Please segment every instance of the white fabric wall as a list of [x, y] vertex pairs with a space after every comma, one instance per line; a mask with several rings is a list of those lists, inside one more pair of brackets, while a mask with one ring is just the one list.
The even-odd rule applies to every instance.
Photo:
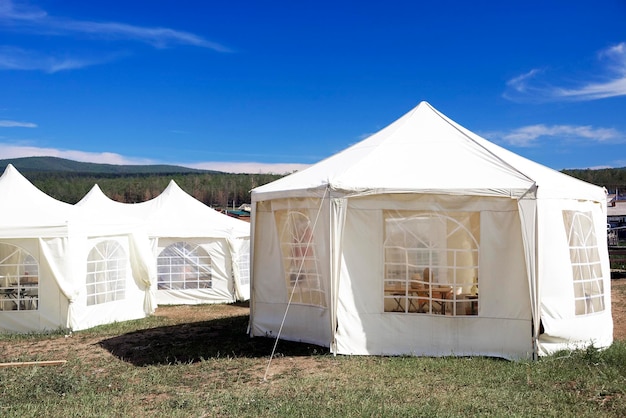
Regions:
[[[233, 238], [229, 239], [229, 243], [234, 260], [232, 265], [235, 291], [235, 296], [238, 301], [246, 301], [250, 299], [250, 237], [243, 237], [241, 238]], [[239, 265], [243, 263], [246, 265]]]
[[2, 239], [2, 242], [22, 248], [30, 253], [39, 264], [39, 302], [37, 310], [15, 311], [4, 311], [0, 313], [0, 332], [9, 332], [14, 333], [47, 330], [65, 329], [68, 312], [68, 301], [59, 288], [54, 270], [50, 266], [50, 261], [54, 264], [54, 260], [47, 259], [39, 244], [50, 246], [47, 253], [54, 254], [57, 261], [62, 259], [66, 256], [64, 244], [66, 240], [61, 238], [46, 240], [40, 240], [36, 238], [23, 238], [21, 239]]
[[157, 243], [154, 255], [156, 264], [156, 259], [161, 252], [168, 246], [177, 242], [182, 241], [197, 245], [204, 249], [211, 259], [212, 287], [207, 289], [189, 289], [171, 290], [157, 289], [157, 283], [153, 283], [156, 290], [157, 305], [182, 304], [229, 303], [235, 302], [235, 291], [232, 276], [232, 261], [230, 245], [226, 239], [216, 238], [155, 238]]
[[[540, 304], [541, 320], [545, 331], [539, 338], [539, 355], [551, 354], [559, 350], [585, 347], [592, 343], [597, 347], [605, 347], [611, 344], [613, 339], [612, 335], [613, 325], [611, 313], [611, 294], [610, 271], [606, 235], [606, 216], [601, 203], [596, 203], [583, 201], [552, 199], [543, 199], [538, 201], [538, 272], [540, 287]], [[601, 258], [605, 297], [605, 310], [587, 315], [575, 315], [573, 277], [568, 243], [563, 221], [562, 210], [570, 210], [593, 213], [595, 225], [595, 230]]]
[[[532, 356], [531, 320], [522, 241], [516, 202], [510, 199], [458, 198], [437, 196], [400, 196], [396, 199], [384, 198], [349, 199], [343, 243], [343, 262], [339, 287], [337, 349], [340, 354], [472, 355], [489, 355], [508, 358], [524, 358]], [[383, 312], [383, 209], [442, 210], [458, 210], [459, 206], [468, 211], [480, 211], [480, 299], [478, 316], [459, 317]]]
[[277, 336], [284, 317], [285, 321], [280, 335], [282, 339], [316, 344], [328, 347], [332, 337], [330, 323], [330, 292], [328, 244], [328, 224], [327, 211], [322, 211], [314, 232], [317, 255], [320, 259], [324, 277], [324, 288], [326, 292], [326, 307], [300, 304], [292, 304], [288, 307], [289, 296], [284, 275], [282, 258], [273, 211], [288, 208], [307, 209], [314, 219], [320, 208], [320, 199], [295, 199], [291, 200], [277, 200], [270, 203], [261, 203], [256, 207], [255, 220], [256, 229], [253, 231], [254, 249], [252, 256], [252, 278], [253, 298], [251, 302], [251, 335], [262, 336]]
[[[115, 322], [144, 318], [146, 314], [144, 307], [145, 292], [138, 284], [133, 276], [132, 263], [138, 261], [133, 259], [129, 238], [125, 236], [118, 236], [114, 237], [97, 237], [87, 238], [76, 244], [76, 261], [73, 271], [74, 282], [73, 286], [76, 292], [70, 322], [70, 328], [75, 331]], [[126, 268], [125, 299], [92, 305], [87, 305], [87, 290], [86, 283], [88, 254], [94, 246], [105, 240], [112, 240], [119, 243], [128, 257]]]

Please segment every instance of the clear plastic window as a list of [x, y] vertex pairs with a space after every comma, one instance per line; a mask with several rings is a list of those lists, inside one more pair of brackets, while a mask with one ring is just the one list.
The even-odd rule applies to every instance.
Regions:
[[478, 212], [408, 212], [386, 211], [384, 215], [385, 221], [384, 261], [384, 312], [414, 313], [457, 316], [466, 315], [478, 315], [479, 307], [479, 288], [478, 275], [480, 215]]
[[125, 299], [127, 263], [127, 255], [125, 251], [119, 243], [113, 240], [107, 240], [99, 243], [93, 247], [88, 256], [87, 265], [86, 290], [87, 290], [87, 305], [93, 305], [111, 302]]
[[287, 289], [293, 303], [307, 304], [321, 306], [326, 306], [325, 295], [318, 266], [319, 261], [317, 257], [312, 223], [308, 215], [299, 211], [280, 210], [275, 212], [279, 236]]
[[240, 248], [236, 262], [238, 267], [239, 273], [239, 281], [241, 285], [249, 285], [250, 281], [250, 257], [249, 240], [246, 240]]
[[604, 295], [604, 283], [595, 229], [591, 212], [563, 211], [563, 218], [569, 244], [573, 278], [575, 315], [584, 315], [605, 310]]
[[39, 273], [38, 264], [34, 257], [22, 248], [10, 244], [0, 243], [0, 311], [20, 311], [37, 310], [39, 305]]
[[181, 241], [167, 246], [159, 255], [157, 260], [158, 274], [158, 289], [167, 290], [194, 289], [208, 289], [212, 287], [212, 272], [211, 259], [207, 252], [200, 246]]

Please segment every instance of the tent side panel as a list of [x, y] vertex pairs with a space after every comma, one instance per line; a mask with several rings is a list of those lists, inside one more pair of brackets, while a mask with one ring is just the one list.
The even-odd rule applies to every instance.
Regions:
[[510, 199], [465, 199], [464, 206], [458, 206], [458, 202], [416, 198], [395, 202], [390, 199], [383, 203], [386, 210], [395, 209], [422, 211], [468, 210], [480, 212], [480, 266], [478, 284], [480, 292], [477, 316], [458, 316], [404, 312], [384, 312], [384, 217], [380, 202], [350, 202], [346, 218], [343, 246], [343, 262], [339, 287], [337, 352], [341, 354], [486, 355], [508, 358], [526, 358], [532, 356], [531, 319], [522, 240], [516, 202]]
[[231, 303], [235, 301], [235, 290], [233, 280], [231, 249], [226, 239], [218, 238], [159, 238], [156, 253], [156, 258], [168, 246], [177, 242], [182, 241], [202, 249], [210, 258], [211, 287], [204, 289], [158, 289], [158, 277], [155, 284], [157, 305], [174, 304], [202, 304]]
[[[129, 258], [130, 252], [129, 240], [127, 236], [117, 236], [119, 237], [93, 238], [82, 240], [81, 251], [77, 251], [77, 255], [74, 263], [73, 274], [74, 284], [77, 294], [73, 306], [70, 328], [76, 331], [110, 323], [138, 319], [146, 317], [144, 307], [145, 291], [139, 288], [133, 277], [131, 263]], [[87, 265], [89, 254], [96, 250], [96, 245], [104, 243], [111, 243], [116, 242], [123, 250], [123, 254], [126, 258], [123, 298], [103, 303], [88, 305]], [[116, 293], [110, 285], [100, 284], [99, 292], [104, 289], [111, 295]], [[76, 235], [73, 240], [78, 241]], [[102, 265], [100, 261], [98, 268]]]
[[[17, 311], [0, 311], [0, 332], [23, 333], [62, 329], [65, 328], [68, 311], [68, 301], [59, 288], [54, 272], [50, 267], [51, 263], [55, 263], [55, 259], [65, 258], [64, 245], [52, 245], [49, 252], [40, 251], [40, 240], [36, 238], [17, 238], [15, 239], [2, 239], [2, 242], [22, 248], [37, 260], [39, 277], [37, 309], [33, 310]], [[53, 243], [64, 242], [63, 238], [52, 239]], [[45, 259], [46, 255], [53, 257], [52, 261]]]
[[[252, 336], [277, 336], [284, 318], [284, 325], [280, 335], [282, 339], [307, 342], [328, 347], [332, 338], [329, 325], [330, 319], [327, 300], [325, 306], [293, 302], [289, 305], [290, 295], [285, 276], [285, 267], [278, 234], [278, 228], [274, 211], [299, 211], [313, 214], [310, 218], [315, 221], [321, 203], [320, 199], [294, 199], [293, 201], [283, 200], [268, 202], [256, 202], [253, 241], [251, 316], [250, 332]], [[314, 242], [316, 254], [320, 255], [321, 288], [326, 292], [326, 301], [330, 287], [328, 278], [329, 264], [326, 247], [328, 223], [327, 214], [323, 214], [317, 219], [319, 223], [314, 228]]]
[[[592, 343], [597, 347], [607, 347], [613, 342], [613, 324], [611, 310], [611, 293], [610, 272], [606, 234], [606, 214], [601, 203], [585, 201], [553, 199], [540, 199], [538, 203], [538, 272], [540, 287], [540, 308], [542, 332], [539, 337], [538, 346], [539, 355], [547, 355], [560, 350], [585, 347]], [[604, 294], [600, 301], [597, 297], [600, 293]], [[574, 216], [573, 221], [565, 219]], [[586, 224], [587, 219], [592, 223]]]

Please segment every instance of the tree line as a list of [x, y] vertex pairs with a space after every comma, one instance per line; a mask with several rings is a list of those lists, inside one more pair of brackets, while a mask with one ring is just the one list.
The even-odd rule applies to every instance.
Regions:
[[563, 170], [564, 173], [576, 178], [600, 186], [605, 187], [609, 193], [614, 193], [618, 192], [619, 195], [624, 196], [626, 195], [626, 167], [624, 168], [587, 169], [573, 169]]
[[[59, 200], [73, 204], [79, 201], [97, 183], [106, 196], [114, 200], [127, 203], [137, 203], [151, 199], [159, 195], [173, 179], [185, 192], [207, 205], [216, 208], [239, 207], [242, 203], [250, 203], [250, 191], [256, 187], [266, 184], [283, 177], [283, 175], [271, 174], [187, 173], [121, 174], [103, 173], [105, 174], [65, 172], [24, 172], [23, 175], [42, 191]], [[606, 188], [611, 194], [616, 192], [626, 197], [626, 167], [616, 169], [588, 169], [562, 170], [565, 174]]]
[[88, 174], [56, 172], [27, 172], [22, 174], [41, 190], [50, 196], [67, 203], [73, 204], [82, 199], [96, 183], [105, 195], [114, 200], [126, 203], [138, 203], [157, 197], [168, 185], [172, 179], [186, 192], [198, 200], [209, 206], [216, 208], [239, 207], [242, 203], [250, 203], [250, 191], [254, 188], [273, 181], [283, 176], [274, 174], [239, 174], [217, 173], [187, 174], [180, 173], [164, 174], [138, 174], [130, 175], [108, 174]]

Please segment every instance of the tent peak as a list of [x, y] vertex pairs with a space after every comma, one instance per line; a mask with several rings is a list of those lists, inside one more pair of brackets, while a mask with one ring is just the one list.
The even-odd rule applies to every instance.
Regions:
[[17, 169], [12, 165], [14, 164], [8, 163], [4, 171], [3, 175], [10, 175], [10, 173], [19, 173]]

